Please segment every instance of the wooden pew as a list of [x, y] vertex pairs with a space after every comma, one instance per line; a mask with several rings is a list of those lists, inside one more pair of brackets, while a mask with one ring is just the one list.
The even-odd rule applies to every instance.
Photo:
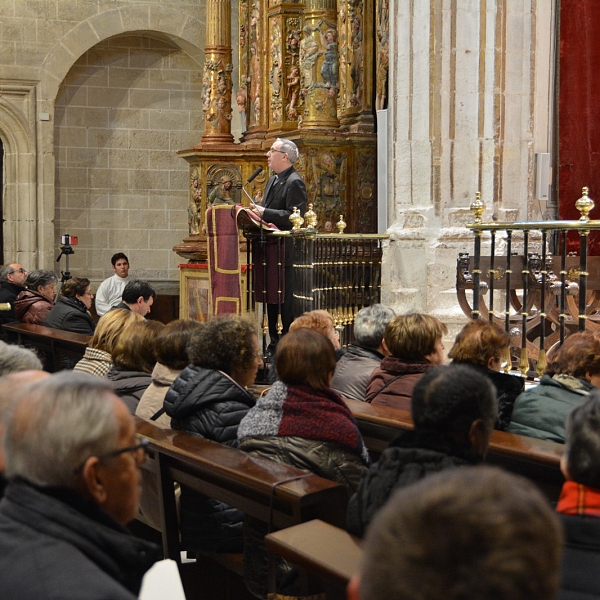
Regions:
[[362, 555], [362, 551], [359, 539], [342, 529], [319, 520], [313, 520], [286, 529], [269, 534], [265, 538], [265, 545], [270, 552], [308, 570], [311, 575], [320, 583], [325, 591], [328, 600], [346, 599], [345, 590], [350, 579], [358, 570]]
[[50, 372], [56, 372], [64, 369], [63, 358], [73, 363], [78, 362], [83, 356], [91, 336], [60, 330], [38, 325], [16, 322], [1, 325], [3, 329], [17, 335], [19, 345], [35, 348], [44, 363], [44, 368]]
[[144, 468], [154, 469], [158, 481], [162, 537], [165, 556], [179, 562], [181, 549], [174, 488], [175, 481], [200, 493], [222, 501], [263, 522], [272, 524], [272, 529], [279, 529], [317, 518], [344, 528], [347, 499], [346, 489], [342, 485], [309, 473], [273, 461], [252, 456], [244, 452], [200, 437], [166, 428], [136, 417], [137, 434], [150, 439], [150, 452], [153, 458]]
[[[557, 500], [564, 480], [560, 467], [560, 460], [564, 451], [564, 444], [493, 430], [485, 463], [501, 466], [510, 471], [527, 477], [540, 486], [551, 500]], [[379, 406], [354, 400], [344, 399], [354, 415], [367, 447], [376, 459], [387, 447], [389, 442], [401, 432], [413, 428], [410, 412], [389, 407]]]

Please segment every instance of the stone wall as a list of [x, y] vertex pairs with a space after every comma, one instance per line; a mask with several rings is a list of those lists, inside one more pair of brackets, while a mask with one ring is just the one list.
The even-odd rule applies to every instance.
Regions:
[[71, 272], [102, 279], [110, 268], [110, 256], [117, 250], [127, 253], [136, 276], [149, 280], [163, 279], [177, 280], [179, 259], [170, 249], [188, 235], [187, 214], [188, 164], [175, 153], [198, 143], [203, 123], [200, 94], [202, 73], [188, 55], [170, 43], [143, 36], [124, 35], [102, 42], [84, 54], [73, 66], [60, 86], [55, 107], [56, 197], [55, 232], [78, 235], [80, 242], [71, 261]]
[[197, 84], [202, 72], [205, 25], [203, 0], [68, 0], [14, 0], [0, 3], [0, 137], [5, 148], [4, 215], [4, 260], [19, 260], [28, 268], [55, 268], [61, 232], [80, 236], [82, 242], [71, 262], [71, 271], [101, 279], [110, 272], [108, 258], [114, 249], [129, 251], [135, 272], [143, 277], [176, 280], [177, 261], [169, 249], [186, 234], [187, 179], [185, 162], [173, 153], [199, 142], [202, 133]]

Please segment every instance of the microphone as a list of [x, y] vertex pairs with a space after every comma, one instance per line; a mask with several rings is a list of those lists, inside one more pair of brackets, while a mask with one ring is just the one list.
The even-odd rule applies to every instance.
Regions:
[[263, 170], [263, 168], [262, 167], [258, 167], [254, 172], [248, 179], [246, 183], [247, 184], [251, 183]]

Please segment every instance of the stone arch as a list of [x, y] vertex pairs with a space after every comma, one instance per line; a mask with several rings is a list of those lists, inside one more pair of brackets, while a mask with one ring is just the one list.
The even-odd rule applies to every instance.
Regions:
[[[38, 110], [54, 115], [54, 104], [61, 84], [76, 61], [91, 48], [108, 39], [123, 34], [143, 34], [167, 41], [184, 51], [202, 69], [204, 52], [199, 43], [203, 41], [204, 23], [169, 6], [147, 5], [134, 5], [109, 10], [93, 16], [78, 24], [59, 40], [42, 64], [40, 76]], [[30, 246], [30, 249], [39, 248], [43, 254], [42, 264], [46, 268], [53, 268], [53, 249], [56, 241], [53, 221], [55, 212], [55, 197], [54, 176], [55, 170], [54, 141], [54, 131], [52, 127], [38, 135], [39, 177], [38, 185], [45, 190], [40, 211], [49, 216], [45, 223], [39, 225], [43, 229], [38, 246]]]
[[39, 240], [38, 220], [40, 216], [38, 211], [36, 177], [36, 162], [34, 85], [11, 85], [0, 85], [0, 137], [4, 145], [4, 176], [3, 227], [5, 258], [23, 263], [29, 268], [35, 268], [38, 263], [37, 249]]

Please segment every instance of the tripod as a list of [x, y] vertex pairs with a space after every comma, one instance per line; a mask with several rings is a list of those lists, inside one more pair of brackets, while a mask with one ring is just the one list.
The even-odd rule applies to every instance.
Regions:
[[59, 289], [57, 295], [59, 294], [63, 284], [68, 280], [71, 279], [71, 274], [69, 268], [69, 256], [75, 253], [70, 243], [70, 236], [66, 235], [63, 239], [66, 239], [66, 243], [63, 244], [60, 248], [61, 251], [56, 260], [56, 262], [60, 262], [61, 257], [64, 255], [65, 257], [65, 270], [61, 272], [61, 277]]

